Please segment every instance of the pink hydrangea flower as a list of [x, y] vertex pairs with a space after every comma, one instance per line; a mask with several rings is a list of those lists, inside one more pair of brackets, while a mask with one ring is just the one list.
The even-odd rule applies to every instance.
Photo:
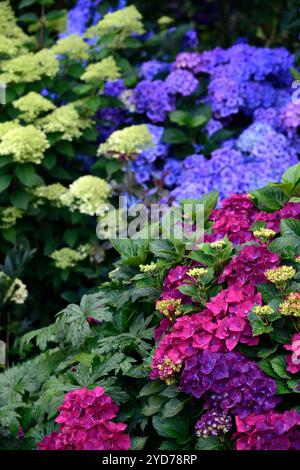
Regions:
[[281, 413], [272, 410], [266, 413], [257, 415], [252, 414], [243, 419], [236, 417], [237, 432], [234, 437], [236, 439], [235, 450], [300, 450], [300, 414], [296, 411], [292, 410]]
[[264, 212], [260, 212], [257, 217], [257, 220], [261, 220], [266, 222], [266, 228], [273, 230], [278, 233], [280, 232], [280, 220], [288, 218], [300, 219], [300, 203], [287, 202], [283, 208], [270, 213]]
[[130, 435], [123, 433], [127, 426], [123, 423], [116, 423], [111, 420], [117, 416], [118, 408], [117, 404], [107, 395], [102, 387], [99, 386], [91, 390], [84, 388], [75, 390], [66, 394], [63, 404], [57, 409], [61, 411], [55, 420], [59, 425], [59, 431], [46, 436], [38, 445], [38, 450], [128, 450], [130, 447]]
[[259, 212], [255, 207], [250, 198], [246, 195], [233, 194], [222, 201], [222, 207], [213, 211], [210, 217], [213, 222], [213, 234], [207, 236], [205, 241], [212, 242], [227, 236], [230, 241], [235, 244], [241, 244], [254, 239], [253, 233], [249, 230], [253, 223]]
[[187, 303], [189, 299], [188, 297], [183, 295], [177, 288], [182, 285], [184, 281], [192, 279], [186, 274], [190, 267], [188, 266], [179, 266], [170, 269], [164, 280], [162, 292], [161, 297], [163, 300], [172, 298], [177, 299], [181, 299], [183, 303]]
[[293, 374], [294, 374], [300, 371], [300, 333], [298, 333], [292, 336], [291, 344], [288, 344], [284, 345], [284, 348], [289, 351], [292, 351], [292, 354], [286, 356], [287, 367], [287, 371]]
[[228, 265], [225, 268], [219, 280], [220, 283], [227, 281], [228, 286], [234, 286], [237, 288], [241, 285], [249, 284], [254, 285], [260, 283], [265, 283], [266, 279], [264, 274], [266, 270], [275, 268], [275, 267], [279, 266], [280, 262], [278, 255], [269, 251], [266, 247], [255, 245], [247, 245], [240, 251], [239, 255], [232, 259]]
[[254, 345], [258, 344], [258, 338], [252, 336], [252, 329], [247, 316], [254, 304], [261, 305], [261, 296], [252, 285], [248, 285], [238, 290], [234, 287], [222, 290], [219, 294], [210, 300], [202, 312], [184, 316], [177, 319], [174, 324], [173, 329], [170, 333], [166, 334], [159, 343], [152, 362], [152, 371], [150, 377], [154, 379], [161, 375], [158, 365], [161, 363], [162, 358], [169, 358], [175, 363], [184, 363], [187, 358], [202, 350], [208, 349], [213, 352], [224, 351], [230, 351], [234, 349], [238, 343], [243, 343], [249, 345]]

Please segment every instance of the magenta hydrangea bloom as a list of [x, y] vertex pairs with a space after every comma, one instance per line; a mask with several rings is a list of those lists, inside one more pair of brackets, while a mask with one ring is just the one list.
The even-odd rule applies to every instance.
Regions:
[[84, 388], [78, 389], [67, 393], [63, 403], [58, 409], [60, 412], [55, 420], [59, 425], [59, 431], [46, 436], [38, 445], [38, 450], [128, 450], [130, 447], [130, 435], [123, 433], [127, 426], [125, 423], [118, 423], [111, 421], [117, 416], [118, 408], [117, 404], [107, 395], [102, 387], [98, 386], [91, 390]]
[[287, 202], [283, 208], [279, 210], [270, 213], [264, 212], [260, 212], [257, 217], [257, 220], [261, 220], [266, 222], [266, 228], [273, 230], [278, 233], [280, 230], [280, 220], [288, 218], [300, 219], [300, 203]]
[[284, 345], [284, 348], [289, 351], [291, 351], [290, 355], [286, 356], [287, 370], [289, 372], [293, 374], [298, 373], [300, 370], [300, 333], [294, 334], [291, 340], [291, 344], [288, 344]]
[[157, 348], [151, 365], [152, 369], [150, 377], [153, 379], [160, 377], [165, 380], [165, 372], [161, 370], [161, 365], [166, 359], [170, 359], [174, 364], [184, 363], [190, 357], [202, 350], [208, 349], [212, 351], [230, 351], [235, 348], [238, 343], [250, 345], [257, 345], [259, 340], [258, 337], [253, 337], [251, 326], [246, 316], [251, 310], [254, 304], [261, 305], [261, 296], [252, 285], [247, 285], [239, 288], [232, 287], [223, 290], [208, 302], [204, 311], [190, 315], [185, 315], [177, 319], [174, 324], [172, 331], [164, 336], [159, 343]]
[[266, 279], [264, 274], [266, 270], [275, 268], [280, 265], [280, 260], [277, 254], [270, 252], [265, 246], [251, 245], [247, 245], [240, 251], [239, 255], [233, 258], [225, 268], [219, 280], [219, 284], [226, 281], [229, 287], [230, 286], [238, 288], [238, 286], [248, 284], [255, 285], [261, 283], [265, 283]]
[[259, 212], [258, 212], [253, 203], [247, 195], [232, 194], [231, 196], [223, 200], [221, 208], [213, 211], [210, 218], [213, 222], [213, 233], [207, 237], [207, 241], [212, 242], [216, 240], [221, 239], [227, 236], [232, 243], [237, 244], [241, 244], [254, 239], [250, 228], [255, 220]]
[[188, 266], [176, 266], [175, 268], [171, 268], [166, 276], [164, 280], [162, 292], [161, 297], [163, 300], [172, 298], [177, 299], [181, 299], [184, 304], [188, 301], [188, 297], [183, 295], [178, 289], [184, 282], [192, 279], [186, 274], [190, 267]]
[[296, 410], [287, 411], [280, 413], [272, 410], [267, 413], [258, 415], [252, 414], [244, 418], [236, 417], [237, 433], [235, 434], [236, 442], [235, 444], [236, 450], [300, 450], [300, 415]]
[[234, 415], [238, 415], [243, 418], [253, 412], [258, 413], [273, 409], [280, 400], [279, 398], [275, 397], [276, 391], [276, 382], [271, 378], [264, 374], [255, 362], [247, 358], [240, 353], [230, 352], [217, 353], [206, 350], [188, 359], [181, 376], [180, 387], [184, 392], [192, 395], [197, 399], [204, 398], [204, 408], [209, 410], [214, 409], [221, 410], [226, 413], [230, 413]]

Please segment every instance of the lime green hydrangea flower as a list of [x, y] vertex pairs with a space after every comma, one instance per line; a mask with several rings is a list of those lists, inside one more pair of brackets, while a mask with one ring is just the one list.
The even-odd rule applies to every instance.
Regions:
[[226, 244], [224, 240], [217, 240], [217, 241], [210, 243], [211, 248], [212, 248], [216, 250], [220, 250], [224, 248]]
[[266, 278], [271, 282], [280, 287], [284, 286], [287, 281], [292, 279], [295, 275], [296, 274], [296, 270], [291, 266], [280, 266], [280, 267], [268, 270], [265, 273]]
[[40, 80], [44, 76], [52, 78], [56, 75], [59, 69], [59, 62], [53, 53], [49, 49], [44, 49], [34, 54], [30, 52], [2, 62], [1, 67], [0, 81], [7, 83], [29, 83]]
[[36, 118], [42, 114], [55, 109], [55, 105], [49, 100], [45, 98], [39, 94], [35, 92], [30, 92], [12, 103], [14, 107], [21, 111], [21, 118], [28, 122], [34, 121]]
[[139, 267], [141, 272], [144, 273], [154, 272], [157, 268], [157, 263], [153, 262], [149, 263], [151, 264], [145, 264], [147, 265], [140, 264]]
[[152, 137], [146, 125], [142, 124], [143, 125], [136, 125], [132, 126], [113, 132], [109, 137], [106, 143], [100, 145], [98, 149], [98, 155], [105, 154], [116, 158], [120, 157], [126, 158], [135, 157], [139, 153], [144, 150], [151, 147], [153, 144]]
[[[1, 35], [11, 40], [14, 45], [20, 47], [26, 43], [30, 41], [30, 39], [17, 24], [15, 16], [13, 10], [10, 5], [10, 1], [0, 1], [0, 27]], [[2, 38], [0, 42], [1, 45]]]
[[17, 278], [12, 285], [11, 289], [12, 291], [12, 295], [11, 295], [9, 300], [14, 303], [17, 304], [24, 304], [28, 296], [28, 292], [27, 287], [23, 282], [21, 279]]
[[156, 303], [156, 308], [159, 312], [165, 316], [170, 319], [173, 319], [183, 313], [179, 308], [181, 305], [181, 299], [169, 298], [171, 299], [167, 299], [159, 300]]
[[67, 269], [75, 267], [79, 262], [85, 259], [89, 256], [90, 250], [90, 245], [81, 245], [75, 250], [67, 247], [54, 251], [50, 256], [54, 261], [55, 266], [59, 269]]
[[109, 57], [105, 58], [99, 62], [93, 64], [89, 64], [81, 77], [81, 81], [82, 80], [89, 83], [100, 83], [106, 80], [116, 80], [121, 76], [119, 67], [117, 65], [113, 57]]
[[289, 316], [300, 317], [300, 293], [296, 292], [291, 292], [285, 299], [283, 303], [279, 305], [279, 310], [282, 315]]
[[164, 16], [160, 17], [157, 21], [157, 23], [161, 26], [168, 26], [174, 22], [174, 21], [171, 17], [167, 16]]
[[272, 315], [274, 313], [274, 309], [268, 305], [264, 305], [266, 306], [257, 306], [253, 308], [253, 312], [257, 315], [268, 316], [268, 315]]
[[24, 163], [31, 162], [37, 164], [41, 163], [44, 153], [50, 145], [44, 133], [32, 125], [28, 125], [26, 126], [17, 126], [5, 133], [0, 144], [0, 155], [5, 156], [11, 156], [14, 161], [20, 163]]
[[275, 236], [276, 236], [276, 232], [270, 229], [264, 228], [260, 228], [262, 229], [256, 230], [253, 232], [254, 236], [258, 238], [264, 243], [268, 242], [269, 240]]
[[31, 192], [36, 199], [35, 205], [39, 206], [49, 201], [53, 206], [58, 207], [62, 207], [63, 205], [61, 199], [62, 195], [67, 192], [67, 188], [60, 183], [56, 183], [46, 186], [40, 186], [33, 188]]
[[54, 54], [58, 55], [65, 56], [72, 60], [81, 60], [88, 59], [89, 55], [89, 51], [90, 47], [79, 35], [73, 34], [65, 38], [58, 40], [56, 44], [51, 49]]
[[16, 223], [18, 219], [22, 218], [23, 212], [19, 209], [13, 206], [5, 208], [1, 211], [0, 216], [0, 229], [8, 229], [14, 226]]
[[19, 50], [19, 41], [15, 39], [11, 38], [7, 38], [7, 37], [0, 34], [0, 57], [3, 58], [11, 57], [16, 55]]
[[204, 268], [193, 268], [188, 271], [187, 270], [187, 274], [191, 277], [196, 278], [194, 279], [201, 280], [208, 272], [208, 270]]
[[110, 35], [113, 34], [117, 40], [113, 45], [122, 47], [122, 40], [135, 34], [141, 35], [144, 34], [145, 30], [143, 26], [141, 13], [137, 10], [135, 6], [131, 5], [121, 10], [111, 13], [106, 14], [98, 23], [97, 25], [93, 26], [87, 30], [86, 36], [89, 37]]
[[101, 215], [102, 211], [102, 206], [106, 201], [110, 193], [110, 186], [106, 181], [98, 177], [90, 175], [86, 175], [79, 178], [70, 185], [68, 191], [61, 196], [62, 204], [70, 208], [71, 212], [77, 210], [81, 213], [93, 216], [96, 215]]
[[54, 110], [54, 111], [43, 118], [39, 122], [39, 126], [45, 133], [49, 133], [60, 132], [63, 139], [70, 141], [81, 136], [83, 130], [91, 126], [91, 120], [86, 118], [82, 118], [76, 109], [73, 103], [70, 103]]
[[19, 126], [19, 122], [18, 120], [14, 120], [12, 121], [8, 121], [1, 123], [0, 124], [0, 139], [2, 139], [7, 132], [15, 128], [17, 127], [15, 126]]

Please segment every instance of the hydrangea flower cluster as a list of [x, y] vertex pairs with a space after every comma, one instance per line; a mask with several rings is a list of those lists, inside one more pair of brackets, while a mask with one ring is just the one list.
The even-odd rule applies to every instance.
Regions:
[[293, 374], [298, 373], [300, 370], [300, 333], [296, 333], [292, 338], [291, 340], [291, 344], [287, 344], [284, 346], [286, 350], [291, 351], [290, 355], [286, 356], [287, 368], [288, 371]]
[[238, 416], [243, 419], [252, 412], [257, 413], [268, 411], [274, 408], [280, 399], [275, 397], [276, 391], [276, 384], [274, 380], [264, 374], [254, 361], [249, 360], [241, 354], [232, 352], [219, 353], [206, 350], [188, 359], [181, 374], [180, 387], [184, 392], [192, 395], [198, 399], [204, 397], [204, 409], [215, 409]]
[[227, 412], [216, 410], [212, 410], [214, 411], [209, 411], [205, 412], [197, 422], [195, 426], [195, 435], [198, 437], [202, 437], [217, 436], [221, 434], [225, 434], [231, 430], [232, 424], [232, 420], [231, 416], [226, 413]]
[[102, 212], [101, 206], [106, 202], [110, 192], [110, 186], [106, 181], [98, 177], [90, 175], [80, 177], [69, 186], [68, 190], [61, 195], [60, 199], [63, 205], [68, 206], [72, 212], [77, 210], [81, 213], [93, 216], [96, 215], [100, 215]]
[[99, 386], [91, 390], [84, 388], [78, 389], [67, 393], [63, 403], [58, 409], [60, 412], [55, 420], [59, 425], [59, 431], [53, 433], [43, 439], [38, 446], [38, 450], [128, 450], [130, 447], [130, 435], [123, 433], [127, 426], [123, 423], [117, 423], [112, 420], [117, 416], [118, 410], [118, 406], [113, 401], [110, 396], [106, 395], [105, 390]]
[[236, 441], [235, 445], [237, 450], [300, 450], [300, 413], [294, 410], [288, 411], [281, 413], [272, 410], [267, 413], [261, 414], [252, 414], [244, 418], [236, 417], [237, 432], [235, 435]]
[[[152, 363], [151, 379], [161, 376], [158, 365], [168, 357], [173, 363], [181, 363], [201, 350], [209, 350], [213, 352], [233, 350], [238, 343], [253, 345], [258, 344], [258, 337], [253, 337], [251, 327], [247, 317], [254, 305], [261, 305], [261, 295], [256, 291], [255, 284], [266, 281], [264, 273], [268, 268], [275, 267], [280, 263], [277, 255], [268, 251], [266, 247], [251, 245], [244, 247], [238, 255], [225, 268], [218, 282], [227, 282], [228, 287], [223, 289], [207, 303], [205, 309], [199, 313], [182, 316], [175, 321], [172, 331], [164, 335], [158, 345]], [[171, 270], [165, 281], [162, 293], [162, 298], [182, 298], [182, 294], [178, 290], [178, 286], [182, 283], [187, 271], [186, 267], [178, 267]]]
[[62, 248], [53, 252], [50, 256], [54, 261], [55, 266], [59, 269], [69, 269], [74, 267], [81, 261], [85, 259], [89, 256], [90, 252], [90, 245], [82, 245], [74, 249], [68, 247]]

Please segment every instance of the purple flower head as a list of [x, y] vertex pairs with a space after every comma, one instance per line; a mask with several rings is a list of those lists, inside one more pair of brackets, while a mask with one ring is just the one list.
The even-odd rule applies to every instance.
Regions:
[[226, 412], [218, 410], [206, 411], [197, 422], [195, 428], [195, 435], [198, 437], [202, 437], [217, 436], [229, 432], [232, 426], [232, 419], [230, 415], [226, 414]]
[[276, 382], [271, 378], [264, 374], [254, 361], [250, 360], [239, 353], [231, 352], [214, 352], [205, 350], [187, 360], [181, 376], [180, 385], [181, 389], [186, 393], [190, 394], [199, 399], [203, 397], [205, 401], [204, 408], [209, 410], [214, 409], [240, 416], [242, 418], [247, 416], [252, 412], [258, 413], [269, 410], [275, 407], [279, 400], [275, 397], [276, 391]]
[[198, 81], [190, 71], [184, 70], [179, 69], [171, 72], [168, 76], [165, 81], [166, 86], [168, 90], [172, 95], [177, 93], [183, 96], [188, 96], [195, 92], [198, 86]]
[[243, 418], [239, 416], [236, 417], [237, 432], [234, 437], [236, 438], [236, 450], [300, 450], [300, 414], [294, 410], [286, 411], [281, 413], [271, 410], [266, 413], [260, 414], [252, 414]]

